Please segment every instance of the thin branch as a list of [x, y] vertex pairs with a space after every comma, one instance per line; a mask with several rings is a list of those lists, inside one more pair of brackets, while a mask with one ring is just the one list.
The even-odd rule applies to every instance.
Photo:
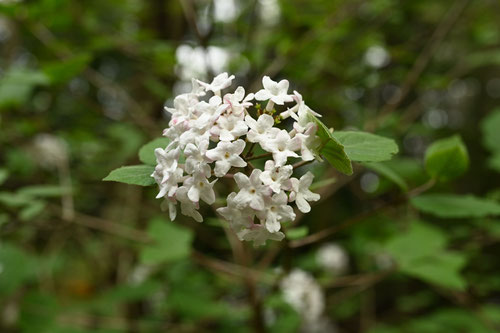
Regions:
[[[111, 234], [134, 241], [142, 243], [152, 243], [152, 240], [147, 233], [143, 232], [143, 231], [124, 226], [124, 225], [110, 221], [105, 219], [84, 214], [79, 212], [75, 212], [74, 219], [70, 222], [89, 228], [105, 232]], [[51, 205], [55, 209], [60, 210], [61, 208], [56, 205]]]
[[407, 193], [403, 197], [399, 197], [394, 200], [383, 203], [376, 206], [372, 209], [354, 216], [337, 225], [327, 228], [301, 239], [290, 242], [290, 247], [295, 248], [314, 243], [320, 240], [330, 236], [350, 226], [362, 221], [371, 216], [383, 210], [391, 207], [396, 204], [407, 201], [412, 197], [416, 196], [428, 190], [434, 186], [436, 181], [432, 179], [420, 186], [415, 188]]
[[308, 161], [301, 161], [294, 164], [292, 166], [294, 170], [305, 165], [310, 164], [314, 162], [315, 162], [315, 160], [312, 160]]
[[251, 156], [247, 158], [245, 156], [245, 160], [248, 161], [254, 160], [257, 159], [266, 158], [272, 156], [272, 153], [268, 152], [270, 153], [264, 153], [259, 155]]

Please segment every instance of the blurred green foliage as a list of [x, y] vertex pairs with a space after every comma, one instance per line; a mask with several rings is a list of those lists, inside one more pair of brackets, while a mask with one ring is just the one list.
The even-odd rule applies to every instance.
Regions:
[[[181, 0], [85, 0], [0, 0], [0, 267], [0, 332], [257, 332], [259, 316], [270, 332], [300, 331], [301, 316], [281, 297], [280, 278], [295, 267], [315, 275], [325, 294], [325, 316], [339, 332], [393, 333], [490, 332], [500, 331], [500, 174], [500, 4], [493, 0], [396, 1], [314, 0]], [[251, 248], [227, 238], [225, 225], [210, 209], [202, 207], [203, 225], [184, 217], [172, 224], [156, 199], [156, 189], [101, 181], [112, 170], [128, 164], [144, 170], [130, 184], [152, 185], [153, 150], [166, 142], [159, 138], [168, 121], [163, 111], [194, 77], [206, 79], [225, 70], [237, 75], [237, 83], [255, 91], [263, 75], [288, 79], [312, 109], [323, 115], [322, 121], [336, 131], [324, 130], [323, 137], [333, 137], [346, 146], [346, 155], [353, 160], [351, 177], [335, 172], [324, 164], [310, 165], [318, 181], [313, 187], [325, 198], [294, 226], [284, 226], [288, 239], [253, 250], [253, 258], [241, 259], [234, 247], [247, 255]], [[333, 241], [346, 249], [350, 262], [343, 273], [334, 275], [317, 262], [318, 248]], [[351, 173], [347, 158], [326, 154], [325, 159], [340, 160], [339, 170]], [[356, 155], [356, 151], [374, 146], [380, 150], [368, 159]], [[380, 136], [363, 135], [343, 140], [353, 130], [366, 130]], [[374, 140], [381, 136], [393, 138], [398, 145]], [[392, 161], [381, 161], [398, 151]]]

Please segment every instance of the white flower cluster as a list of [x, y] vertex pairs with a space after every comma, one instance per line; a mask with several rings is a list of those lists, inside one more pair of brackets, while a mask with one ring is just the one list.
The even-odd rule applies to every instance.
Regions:
[[321, 288], [312, 275], [307, 272], [300, 269], [294, 269], [286, 276], [282, 280], [280, 284], [280, 288], [283, 294], [284, 299], [300, 316], [302, 320], [301, 332], [311, 332], [316, 333], [333, 332], [337, 331], [331, 322], [323, 315], [325, 307], [325, 298]]
[[[319, 116], [306, 106], [299, 93], [288, 94], [289, 83], [286, 79], [276, 83], [266, 76], [262, 79], [264, 88], [253, 94], [246, 95], [244, 88], [239, 86], [233, 93], [222, 94], [222, 90], [231, 86], [234, 76], [223, 73], [214, 78], [210, 84], [194, 79], [192, 92], [177, 96], [174, 101], [174, 108], [165, 108], [171, 115], [169, 126], [163, 134], [172, 141], [165, 149], [156, 149], [157, 166], [153, 175], [160, 188], [157, 198], [165, 198], [168, 203], [170, 218], [175, 220], [177, 203], [180, 203], [181, 213], [201, 222], [203, 218], [198, 210], [200, 199], [211, 206], [215, 201], [214, 183], [221, 177], [233, 178], [238, 188], [237, 192], [230, 193], [227, 198], [227, 206], [217, 209], [218, 213], [228, 220], [240, 239], [254, 241], [255, 245], [262, 245], [267, 239], [280, 240], [285, 236], [280, 230], [282, 222], [293, 221], [295, 217], [294, 209], [287, 203], [295, 202], [299, 210], [305, 213], [310, 211], [309, 201], [319, 201], [319, 195], [308, 190], [314, 178], [310, 171], [299, 179], [292, 177], [294, 169], [289, 162], [289, 158], [313, 161], [320, 141], [316, 135], [317, 125], [310, 121], [309, 113]], [[266, 153], [264, 157], [268, 157], [263, 171], [254, 167], [249, 160], [257, 158], [252, 151], [259, 146]], [[280, 122], [291, 117], [293, 128], [289, 131], [276, 127]], [[258, 104], [253, 104], [253, 100], [266, 102], [265, 110]], [[278, 114], [275, 109], [276, 105], [284, 109]], [[286, 107], [285, 103], [295, 103], [290, 107]], [[214, 94], [210, 97], [206, 94], [210, 92]]]

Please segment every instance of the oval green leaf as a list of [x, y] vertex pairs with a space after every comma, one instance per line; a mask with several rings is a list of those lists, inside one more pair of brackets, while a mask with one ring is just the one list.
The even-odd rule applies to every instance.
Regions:
[[411, 204], [416, 208], [423, 212], [444, 218], [475, 218], [484, 217], [492, 215], [500, 215], [500, 204], [494, 201], [476, 197], [472, 195], [437, 194], [424, 194], [411, 199]]
[[366, 132], [356, 131], [337, 131], [332, 134], [343, 146], [346, 154], [350, 160], [358, 162], [379, 162], [391, 159], [394, 154], [398, 153], [399, 149], [394, 140]]
[[111, 171], [109, 175], [102, 180], [107, 181], [112, 181], [135, 185], [145, 186], [149, 186], [155, 183], [154, 179], [151, 175], [154, 171], [155, 167], [148, 165], [137, 165], [133, 166], [125, 166]]

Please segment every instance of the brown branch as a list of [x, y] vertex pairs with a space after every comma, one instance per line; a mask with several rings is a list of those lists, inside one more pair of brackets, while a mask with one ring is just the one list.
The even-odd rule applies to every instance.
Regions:
[[305, 165], [310, 164], [314, 162], [315, 162], [315, 160], [312, 160], [308, 161], [301, 161], [294, 164], [292, 166], [294, 170]]
[[314, 243], [320, 240], [330, 236], [350, 226], [362, 221], [367, 218], [385, 209], [392, 207], [393, 205], [405, 202], [411, 198], [420, 194], [428, 190], [434, 186], [436, 182], [433, 178], [422, 185], [415, 188], [402, 196], [390, 201], [378, 205], [367, 211], [354, 216], [341, 223], [325, 229], [298, 240], [290, 242], [290, 247], [295, 248]]
[[257, 159], [266, 158], [272, 156], [272, 153], [268, 152], [269, 153], [264, 153], [259, 155], [251, 156], [247, 158], [245, 156], [245, 160], [248, 161], [249, 161]]

